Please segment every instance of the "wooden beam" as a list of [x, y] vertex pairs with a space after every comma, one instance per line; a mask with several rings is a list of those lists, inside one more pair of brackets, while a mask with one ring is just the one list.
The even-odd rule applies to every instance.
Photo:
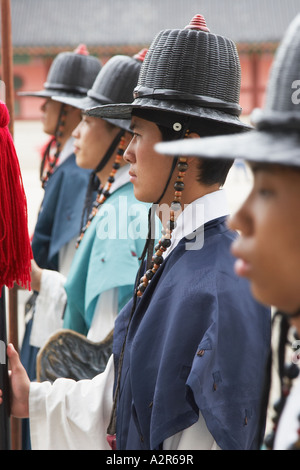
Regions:
[[[11, 9], [10, 0], [1, 0], [1, 19], [2, 69], [2, 78], [5, 84], [5, 100], [10, 116], [9, 128], [12, 138], [14, 135], [14, 94], [13, 71], [13, 51], [12, 40], [11, 17]], [[16, 349], [18, 349], [18, 316], [17, 287], [10, 289], [8, 294], [9, 314], [9, 320], [8, 324], [9, 334], [9, 341], [13, 343]], [[12, 450], [20, 450], [21, 446], [21, 425], [20, 420], [11, 417], [11, 434]]]

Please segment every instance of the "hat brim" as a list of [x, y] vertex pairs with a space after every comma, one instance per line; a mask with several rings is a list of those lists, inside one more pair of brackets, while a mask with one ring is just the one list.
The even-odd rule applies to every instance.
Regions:
[[38, 91], [34, 92], [32, 91], [26, 92], [17, 92], [18, 96], [31, 96], [29, 97], [52, 98], [53, 96], [57, 97], [80, 98], [83, 96], [77, 93], [67, 93], [64, 91], [59, 91], [51, 89], [45, 89], [43, 90]]
[[225, 159], [240, 159], [252, 162], [256, 162], [294, 166], [300, 167], [300, 134], [297, 132], [269, 132], [253, 130], [247, 133], [214, 137], [186, 139], [177, 141], [157, 143], [154, 149], [158, 152], [167, 155], [186, 155], [200, 158]]
[[54, 95], [52, 93], [52, 99], [55, 101], [61, 102], [79, 109], [84, 110], [84, 109], [99, 105], [96, 101], [88, 97], [75, 97]]
[[53, 93], [53, 91], [43, 90], [42, 90], [35, 92], [31, 91], [27, 92], [17, 92], [18, 96], [23, 96], [38, 97], [43, 98], [52, 97]]
[[251, 129], [251, 127], [243, 122], [236, 116], [223, 112], [213, 108], [198, 107], [191, 103], [169, 100], [156, 100], [144, 98], [134, 99], [133, 103], [129, 104], [124, 103], [120, 104], [105, 105], [94, 107], [90, 109], [86, 109], [86, 113], [91, 116], [125, 119], [130, 120], [134, 109], [144, 109], [173, 112], [181, 115], [198, 117], [199, 118], [216, 121], [227, 125], [233, 128], [234, 131], [242, 131]]
[[[80, 98], [63, 97], [57, 96], [52, 96], [53, 101], [54, 100], [74, 107], [80, 109], [85, 112], [85, 110], [96, 106], [99, 106], [99, 102], [93, 99], [88, 96]], [[118, 119], [102, 118], [106, 121], [118, 127], [127, 131], [130, 131], [130, 121], [123, 119]]]

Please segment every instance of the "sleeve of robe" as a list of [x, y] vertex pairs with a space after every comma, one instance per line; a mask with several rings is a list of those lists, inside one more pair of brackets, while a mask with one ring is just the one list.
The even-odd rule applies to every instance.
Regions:
[[[29, 400], [30, 420], [31, 442], [33, 450], [110, 450], [106, 437], [106, 430], [109, 422], [112, 402], [114, 371], [112, 355], [104, 372], [91, 380], [83, 380], [78, 382], [68, 379], [58, 379], [52, 385], [48, 382], [38, 383], [31, 383]], [[203, 418], [200, 414], [199, 420], [191, 427], [167, 439], [164, 443], [164, 450], [215, 450], [219, 449], [207, 428]]]
[[38, 383], [32, 382], [30, 388], [29, 403], [31, 442], [33, 450], [110, 450], [106, 437], [106, 430], [109, 422], [112, 405], [113, 382], [114, 374], [113, 361], [111, 357], [104, 372], [91, 380], [83, 380], [78, 382], [68, 379], [57, 379], [52, 385], [48, 382]]
[[58, 329], [62, 328], [63, 324], [62, 318], [66, 302], [66, 293], [64, 287], [67, 275], [69, 271], [75, 251], [75, 247], [76, 239], [72, 239], [71, 241], [62, 247], [59, 253], [59, 271], [56, 271], [44, 269], [42, 274], [40, 291], [35, 304], [35, 313], [33, 317], [32, 329], [30, 339], [30, 345], [40, 348], [50, 336], [53, 333]]
[[300, 376], [294, 381], [293, 387], [288, 397], [284, 408], [281, 416], [279, 422], [276, 433], [274, 445], [274, 450], [289, 450], [290, 446], [296, 443], [299, 437], [299, 432], [300, 402], [299, 398], [300, 396]]
[[49, 270], [42, 270], [41, 288], [36, 300], [34, 320], [33, 322], [30, 340], [31, 345], [39, 348], [43, 346], [50, 336], [52, 334], [63, 326], [63, 322], [62, 317], [66, 302], [66, 293], [64, 287], [66, 278], [58, 272]]
[[[67, 296], [64, 287], [66, 279], [63, 275], [57, 272], [49, 270], [43, 270], [41, 285], [41, 289], [36, 301], [35, 312], [30, 341], [30, 345], [41, 348], [52, 334], [63, 327], [63, 315], [67, 299]], [[92, 324], [87, 336], [92, 341], [100, 341], [104, 339], [114, 326], [114, 321], [118, 312], [118, 288], [114, 288], [102, 293], [99, 298], [95, 308], [95, 312]]]

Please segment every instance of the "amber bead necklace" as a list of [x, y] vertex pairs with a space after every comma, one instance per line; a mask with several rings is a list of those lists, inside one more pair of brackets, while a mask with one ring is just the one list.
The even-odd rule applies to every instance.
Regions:
[[146, 288], [164, 260], [163, 253], [170, 247], [171, 243], [172, 232], [176, 226], [176, 220], [179, 214], [181, 207], [181, 202], [182, 192], [184, 189], [184, 184], [183, 179], [188, 168], [187, 159], [184, 157], [179, 157], [177, 165], [178, 175], [175, 183], [174, 184], [175, 194], [173, 202], [171, 203], [170, 212], [170, 219], [167, 224], [166, 228], [162, 230], [162, 236], [155, 248], [155, 253], [152, 258], [152, 262], [150, 268], [145, 273], [141, 279], [136, 291], [138, 297], [142, 296]]
[[[44, 188], [47, 182], [53, 173], [58, 163], [59, 156], [61, 152], [61, 144], [60, 139], [63, 135], [64, 126], [65, 126], [66, 115], [67, 115], [64, 105], [63, 104], [58, 121], [57, 127], [55, 131], [55, 136], [51, 140], [46, 149], [45, 152], [42, 164], [41, 175], [41, 180], [42, 188]], [[56, 145], [56, 149], [55, 153], [53, 157], [50, 156], [50, 150], [54, 142]]]
[[117, 153], [116, 158], [106, 184], [104, 187], [100, 185], [96, 199], [94, 203], [86, 224], [81, 230], [81, 232], [77, 240], [76, 244], [76, 248], [78, 248], [83, 238], [86, 231], [90, 225], [92, 221], [98, 212], [103, 203], [107, 200], [110, 195], [110, 190], [112, 185], [115, 180], [115, 175], [119, 168], [120, 168], [120, 164], [122, 160], [125, 149], [125, 138], [121, 136], [119, 147]]

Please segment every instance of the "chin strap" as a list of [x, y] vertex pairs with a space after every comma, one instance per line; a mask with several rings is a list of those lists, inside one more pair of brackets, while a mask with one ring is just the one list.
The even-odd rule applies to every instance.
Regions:
[[[178, 162], [179, 156], [174, 156], [172, 164], [166, 184], [162, 193], [156, 202], [154, 203], [149, 211], [148, 220], [148, 234], [146, 243], [144, 248], [143, 253], [140, 259], [143, 261], [147, 252], [147, 258], [146, 271], [149, 267], [150, 266], [153, 254], [153, 250], [155, 242], [155, 239], [150, 236], [153, 232], [155, 235], [155, 211], [152, 209], [160, 203], [166, 192], [170, 182], [173, 174]], [[190, 122], [190, 118], [188, 118], [185, 123], [181, 130], [178, 134], [178, 140], [184, 138], [189, 128]]]
[[300, 307], [296, 312], [292, 313], [291, 313], [282, 312], [283, 314], [284, 315], [288, 318], [292, 319], [295, 318], [300, 317]]
[[[134, 291], [133, 302], [124, 340], [119, 360], [115, 391], [114, 394], [113, 405], [111, 413], [110, 420], [107, 430], [107, 441], [112, 449], [112, 450], [116, 450], [116, 429], [117, 407], [117, 403], [121, 382], [121, 375], [126, 343], [127, 336], [130, 324], [135, 311], [137, 300], [137, 290], [135, 287]], [[153, 250], [155, 239], [152, 239], [151, 234], [155, 219], [155, 212], [152, 205], [148, 213], [148, 236], [141, 256], [139, 259], [141, 262], [136, 279], [140, 279], [144, 264], [144, 260], [147, 253], [147, 270], [151, 262], [153, 254]], [[177, 164], [179, 156], [175, 156], [173, 160], [167, 182], [161, 195], [155, 204], [159, 204], [165, 194]], [[188, 129], [189, 119], [179, 136], [178, 134], [178, 139], [184, 137]]]
[[115, 150], [121, 139], [125, 133], [125, 130], [121, 129], [112, 142], [105, 155], [97, 166], [94, 171], [95, 174], [100, 171], [105, 167]]
[[[59, 114], [54, 134], [50, 141], [45, 149], [42, 160], [40, 168], [40, 179], [42, 184], [42, 188], [44, 188], [47, 182], [53, 173], [56, 168], [61, 151], [61, 143], [60, 139], [63, 135], [66, 117], [67, 114], [66, 109], [66, 105], [62, 103]], [[55, 153], [53, 157], [50, 155], [51, 149], [54, 144], [56, 145]]]
[[148, 270], [152, 260], [154, 246], [155, 242], [155, 238], [152, 238], [152, 233], [155, 234], [155, 207], [159, 204], [163, 197], [168, 187], [174, 171], [176, 167], [178, 161], [178, 157], [174, 157], [168, 179], [164, 189], [159, 199], [153, 204], [149, 210], [148, 217], [148, 233], [147, 238], [142, 255], [141, 255], [140, 259], [143, 262], [147, 252], [147, 257], [146, 270]]
[[106, 165], [110, 159], [121, 139], [125, 133], [125, 130], [121, 129], [115, 137], [106, 153], [97, 166], [91, 173], [86, 193], [84, 206], [81, 219], [81, 224], [79, 229], [79, 233], [85, 225], [93, 204], [93, 193], [99, 189], [101, 182], [97, 177], [96, 173], [102, 170]]

